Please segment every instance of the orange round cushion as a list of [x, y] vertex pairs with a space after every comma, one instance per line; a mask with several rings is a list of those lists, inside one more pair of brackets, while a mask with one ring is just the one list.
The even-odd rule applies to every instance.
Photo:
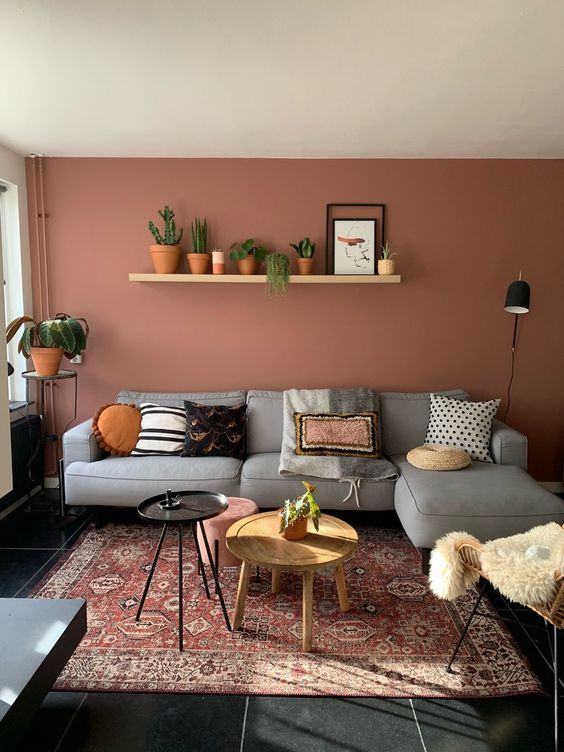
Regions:
[[103, 449], [116, 456], [129, 456], [136, 445], [141, 427], [141, 414], [138, 408], [133, 404], [121, 404], [111, 403], [100, 408], [94, 416], [92, 425], [97, 443]]

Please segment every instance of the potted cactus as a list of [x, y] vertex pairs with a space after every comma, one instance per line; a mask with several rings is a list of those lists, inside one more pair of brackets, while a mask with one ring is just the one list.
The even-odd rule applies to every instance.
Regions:
[[279, 533], [288, 540], [298, 540], [305, 537], [307, 533], [308, 520], [311, 519], [314, 525], [315, 530], [319, 531], [319, 519], [321, 515], [321, 511], [314, 498], [315, 486], [303, 480], [303, 484], [306, 490], [304, 494], [292, 500], [285, 500], [283, 508], [279, 511], [280, 519]]
[[255, 274], [256, 270], [263, 262], [268, 255], [268, 251], [265, 247], [255, 245], [255, 240], [251, 238], [241, 243], [236, 242], [231, 246], [230, 259], [238, 263], [239, 272], [244, 275], [248, 275]]
[[306, 237], [296, 244], [290, 243], [291, 247], [295, 249], [298, 255], [297, 262], [299, 274], [313, 274], [313, 258], [315, 251], [315, 243], [311, 243], [309, 237]]
[[396, 254], [392, 249], [391, 242], [387, 241], [381, 247], [381, 256], [378, 260], [378, 274], [384, 276], [394, 275], [394, 262], [393, 258]]
[[207, 220], [202, 221], [197, 217], [191, 224], [192, 246], [192, 252], [187, 254], [187, 257], [191, 272], [194, 274], [205, 274], [208, 270], [210, 255], [207, 251]]
[[155, 243], [149, 246], [149, 249], [154, 267], [156, 273], [165, 274], [170, 274], [176, 271], [181, 254], [180, 242], [183, 234], [183, 228], [177, 233], [174, 211], [166, 205], [163, 210], [157, 212], [162, 219], [164, 224], [164, 236], [159, 230], [152, 221], [149, 221], [148, 227], [153, 236]]
[[25, 326], [18, 345], [18, 352], [23, 353], [25, 357], [31, 357], [34, 365], [34, 369], [39, 376], [55, 376], [59, 370], [63, 354], [69, 359], [81, 354], [85, 350], [89, 329], [87, 321], [83, 318], [72, 317], [64, 313], [59, 313], [50, 319], [37, 322], [29, 315], [23, 315], [13, 320], [6, 329], [6, 342], [10, 342], [21, 326]]

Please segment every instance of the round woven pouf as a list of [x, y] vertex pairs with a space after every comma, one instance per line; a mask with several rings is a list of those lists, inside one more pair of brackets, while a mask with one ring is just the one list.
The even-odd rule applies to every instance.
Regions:
[[441, 471], [448, 471], [461, 469], [468, 466], [471, 462], [469, 454], [462, 449], [434, 444], [425, 444], [409, 451], [407, 455], [408, 462], [419, 469]]

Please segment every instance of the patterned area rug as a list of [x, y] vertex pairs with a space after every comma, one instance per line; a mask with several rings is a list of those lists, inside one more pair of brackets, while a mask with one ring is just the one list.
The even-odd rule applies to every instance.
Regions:
[[[35, 590], [34, 597], [65, 598], [83, 597], [88, 600], [88, 631], [58, 680], [56, 689], [87, 691], [131, 691], [332, 696], [439, 697], [492, 697], [541, 691], [540, 685], [503, 624], [483, 617], [476, 617], [450, 675], [443, 669], [476, 596], [472, 593], [453, 604], [439, 601], [429, 592], [416, 550], [400, 530], [366, 529], [359, 531], [359, 545], [354, 558], [344, 565], [351, 608], [347, 613], [341, 613], [331, 571], [316, 572], [314, 580], [313, 649], [308, 655], [301, 650], [301, 576], [282, 572], [280, 594], [270, 594], [270, 573], [262, 569], [258, 583], [251, 577], [243, 631], [228, 633], [216, 595], [208, 602], [197, 569], [192, 540], [185, 534], [184, 654], [178, 651], [177, 538], [174, 529], [167, 537], [139, 624], [134, 617], [160, 533], [156, 526], [108, 525], [101, 530], [88, 532]], [[224, 568], [220, 577], [227, 606], [232, 614], [238, 579], [238, 568]]]

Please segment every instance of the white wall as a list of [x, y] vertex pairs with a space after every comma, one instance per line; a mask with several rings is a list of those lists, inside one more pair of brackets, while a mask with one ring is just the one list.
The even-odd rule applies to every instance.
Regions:
[[[0, 145], [0, 181], [8, 184], [9, 188], [6, 198], [7, 209], [6, 214], [8, 220], [5, 229], [8, 247], [16, 250], [15, 256], [17, 264], [11, 265], [11, 272], [8, 281], [10, 285], [10, 299], [15, 305], [15, 316], [27, 313], [32, 314], [31, 262], [29, 240], [25, 164], [24, 157]], [[26, 360], [21, 355], [11, 354], [11, 361], [16, 373], [11, 377], [12, 397], [19, 400], [25, 399], [25, 386], [19, 374], [26, 369]]]

